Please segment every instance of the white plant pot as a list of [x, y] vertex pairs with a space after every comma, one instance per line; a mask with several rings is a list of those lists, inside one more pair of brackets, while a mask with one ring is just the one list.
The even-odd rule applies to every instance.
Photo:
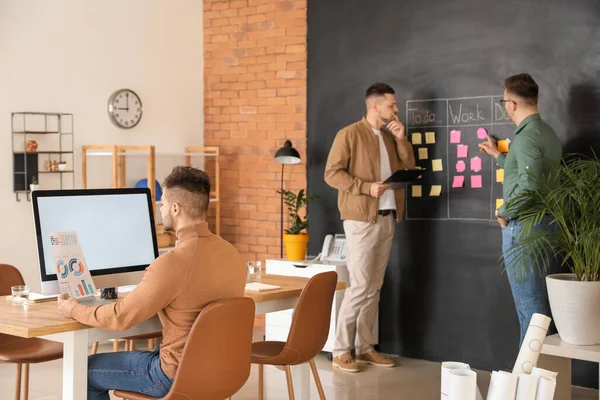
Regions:
[[546, 277], [547, 288], [552, 315], [561, 339], [566, 343], [574, 345], [600, 345], [600, 310], [598, 306], [600, 302], [600, 282], [575, 281], [573, 274], [554, 274]]
[[39, 190], [40, 185], [38, 184], [30, 184], [30, 191]]
[[61, 171], [65, 171], [66, 169], [66, 164], [58, 164], [58, 170]]

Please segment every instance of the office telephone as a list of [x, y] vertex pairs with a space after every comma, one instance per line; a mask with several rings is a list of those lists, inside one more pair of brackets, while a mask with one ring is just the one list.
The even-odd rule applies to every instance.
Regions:
[[336, 262], [345, 261], [348, 253], [346, 239], [344, 234], [336, 234], [334, 235], [330, 234], [325, 237], [321, 251], [314, 259], [304, 261], [293, 265], [299, 268], [304, 268], [310, 265], [315, 264], [320, 262], [326, 264], [329, 262]]

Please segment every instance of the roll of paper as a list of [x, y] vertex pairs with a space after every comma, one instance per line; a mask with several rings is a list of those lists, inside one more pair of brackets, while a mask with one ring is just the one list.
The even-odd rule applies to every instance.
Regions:
[[556, 372], [534, 367], [531, 373], [532, 376], [536, 376], [540, 377], [542, 376], [550, 378], [557, 378], [558, 373]]
[[518, 380], [518, 376], [517, 375], [502, 371], [493, 371], [487, 397], [487, 400], [515, 400]]
[[535, 312], [532, 317], [522, 345], [513, 369], [513, 374], [522, 374], [520, 373], [530, 374], [533, 369], [537, 364], [541, 349], [549, 327], [551, 320], [549, 317]]
[[535, 400], [536, 396], [538, 382], [540, 377], [528, 374], [520, 374], [518, 377], [518, 382], [517, 389], [516, 400]]
[[556, 387], [556, 379], [540, 376], [536, 395], [535, 400], [553, 400]]
[[476, 400], [477, 386], [477, 373], [469, 369], [454, 369], [449, 371], [449, 377], [450, 387], [448, 400]]
[[451, 370], [470, 370], [470, 365], [460, 362], [443, 362], [441, 366], [441, 391], [440, 400], [449, 400], [450, 390], [450, 376], [449, 374]]

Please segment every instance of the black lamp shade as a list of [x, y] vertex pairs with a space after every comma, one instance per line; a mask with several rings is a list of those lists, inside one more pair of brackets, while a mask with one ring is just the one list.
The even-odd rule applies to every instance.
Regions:
[[275, 155], [275, 160], [279, 163], [288, 165], [289, 164], [297, 164], [301, 162], [300, 156], [297, 150], [292, 147], [291, 141], [286, 140], [283, 147], [278, 150]]

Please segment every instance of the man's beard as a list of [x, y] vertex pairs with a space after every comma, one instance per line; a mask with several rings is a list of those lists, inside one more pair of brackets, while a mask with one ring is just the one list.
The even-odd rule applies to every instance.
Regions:
[[169, 216], [163, 220], [163, 228], [165, 232], [172, 232], [174, 231], [173, 226], [173, 220], [171, 216]]

